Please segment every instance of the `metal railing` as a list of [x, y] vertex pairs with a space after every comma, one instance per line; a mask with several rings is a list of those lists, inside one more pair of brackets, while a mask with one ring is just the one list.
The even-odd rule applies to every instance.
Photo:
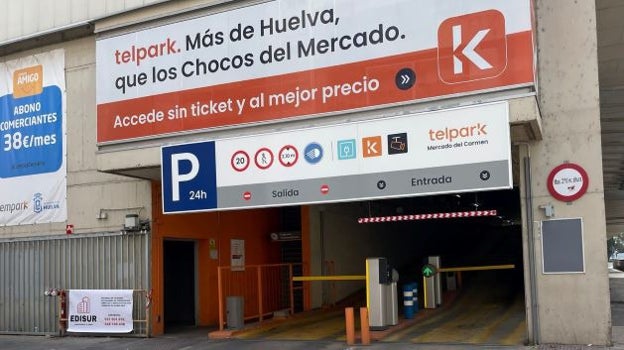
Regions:
[[303, 290], [302, 283], [293, 281], [292, 276], [301, 275], [302, 263], [292, 264], [247, 265], [243, 268], [238, 267], [234, 272], [230, 266], [218, 266], [218, 297], [219, 319], [219, 330], [223, 330], [226, 324], [226, 311], [225, 306], [227, 297], [242, 297], [244, 301], [244, 320], [257, 320], [261, 322], [275, 312], [287, 310], [292, 315], [295, 310], [295, 292]]
[[[133, 309], [132, 313], [133, 325], [133, 330], [129, 333], [116, 334], [116, 335], [128, 337], [149, 337], [150, 335], [151, 323], [150, 325], [151, 303], [152, 299], [151, 292], [143, 289], [135, 289], [133, 292]], [[58, 297], [59, 319], [59, 334], [62, 336], [66, 336], [68, 323], [67, 312], [67, 299], [69, 294], [69, 290], [58, 290]]]

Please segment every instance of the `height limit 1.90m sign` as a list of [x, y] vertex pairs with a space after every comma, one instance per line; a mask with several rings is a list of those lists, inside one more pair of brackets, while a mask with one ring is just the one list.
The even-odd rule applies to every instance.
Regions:
[[[215, 142], [210, 142], [197, 143], [163, 147], [161, 152], [162, 174], [162, 192], [163, 212], [167, 213], [174, 212], [188, 212], [213, 209], [217, 207], [216, 173], [215, 166]], [[243, 152], [232, 157], [232, 167], [248, 167], [249, 157]]]

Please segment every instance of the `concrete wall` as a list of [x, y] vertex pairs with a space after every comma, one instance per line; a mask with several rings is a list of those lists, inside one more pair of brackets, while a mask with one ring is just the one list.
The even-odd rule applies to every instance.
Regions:
[[[435, 254], [426, 250], [428, 234], [444, 236], [441, 232], [435, 232], [424, 224], [417, 225], [412, 223], [358, 224], [357, 219], [371, 215], [367, 206], [368, 202], [349, 203], [310, 205], [310, 217], [311, 275], [365, 275], [365, 260], [370, 257], [386, 257], [390, 265], [401, 272], [399, 283], [418, 281], [415, 276], [422, 266], [420, 259], [429, 254]], [[318, 284], [312, 284], [312, 307], [319, 307], [323, 304], [339, 301], [364, 288], [365, 284], [359, 281], [355, 282], [334, 282], [332, 288]], [[334, 272], [327, 269], [326, 262], [332, 262]], [[395, 209], [392, 207], [384, 207], [385, 211]], [[380, 206], [375, 202], [369, 202], [374, 206]]]
[[[67, 141], [68, 145], [67, 166], [67, 193], [68, 221], [61, 223], [0, 227], [0, 238], [8, 238], [54, 234], [65, 234], [65, 224], [74, 224], [75, 233], [113, 231], [120, 231], [126, 214], [139, 214], [141, 219], [149, 219], [151, 215], [150, 185], [148, 181], [98, 172], [96, 165], [96, 152], [95, 63], [95, 40], [93, 36], [57, 45], [44, 47], [34, 51], [23, 52], [1, 58], [7, 61], [35, 53], [60, 48], [65, 49], [67, 114]], [[107, 219], [96, 219], [100, 212], [107, 214]]]
[[[530, 151], [532, 179], [533, 213], [535, 221], [535, 241], [537, 268], [538, 306], [540, 343], [605, 344], [610, 340], [609, 288], [607, 272], [606, 233], [602, 171], [595, 7], [592, 1], [540, 0], [536, 2], [537, 25], [539, 98], [543, 130], [543, 140], [531, 144]], [[585, 273], [577, 274], [543, 275], [539, 221], [547, 219], [539, 205], [554, 204], [556, 218], [583, 217]], [[552, 168], [567, 161], [577, 163], [587, 170], [589, 177], [589, 187], [587, 193], [577, 201], [570, 203], [559, 202], [548, 194], [546, 180]]]
[[[383, 243], [381, 239], [375, 235], [370, 226], [357, 224], [354, 219], [357, 215], [357, 205], [345, 203], [339, 208], [335, 205], [322, 205], [310, 206], [311, 241], [310, 243], [312, 255], [311, 260], [311, 275], [327, 275], [331, 273], [327, 268], [326, 263], [331, 261], [335, 269], [332, 274], [339, 275], [365, 275], [365, 258], [371, 254], [380, 255], [376, 252], [370, 252], [371, 248]], [[316, 283], [311, 286], [312, 290], [311, 305], [314, 309], [330, 302], [335, 302], [365, 287], [365, 282], [340, 282], [332, 283], [335, 289], [330, 292], [328, 282]]]
[[32, 36], [39, 33], [52, 31], [71, 26], [105, 16], [160, 2], [164, 0], [108, 0], [94, 1], [72, 0], [24, 0], [20, 1], [0, 0], [0, 43], [15, 41], [23, 37]]

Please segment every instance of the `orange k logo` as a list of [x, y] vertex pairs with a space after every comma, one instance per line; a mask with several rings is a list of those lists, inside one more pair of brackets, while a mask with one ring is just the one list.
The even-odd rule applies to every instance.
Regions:
[[381, 156], [382, 152], [382, 141], [381, 136], [375, 136], [373, 137], [367, 137], [362, 139], [362, 152], [364, 158]]
[[504, 15], [495, 9], [446, 19], [440, 25], [438, 31], [438, 67], [441, 80], [450, 84], [494, 77], [500, 74], [505, 70], [507, 63], [507, 50], [505, 20]]

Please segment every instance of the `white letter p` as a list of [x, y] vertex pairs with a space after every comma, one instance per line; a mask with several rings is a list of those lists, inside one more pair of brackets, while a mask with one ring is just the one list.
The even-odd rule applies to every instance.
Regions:
[[[190, 181], [196, 177], [199, 171], [200, 164], [198, 158], [194, 154], [190, 153], [180, 153], [176, 154], [171, 154], [171, 171], [172, 193], [172, 201], [180, 201], [180, 183]], [[182, 161], [189, 161], [191, 164], [191, 168], [189, 172], [185, 174], [179, 174], [179, 163]]]

